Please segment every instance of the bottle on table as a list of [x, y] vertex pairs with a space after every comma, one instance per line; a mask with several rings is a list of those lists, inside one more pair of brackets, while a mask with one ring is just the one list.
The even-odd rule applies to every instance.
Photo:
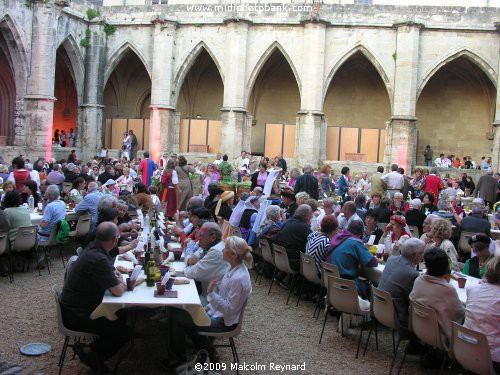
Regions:
[[149, 287], [153, 287], [155, 284], [155, 279], [156, 269], [155, 263], [153, 259], [151, 259], [147, 262], [146, 275], [146, 285]]
[[28, 205], [30, 213], [33, 213], [34, 211], [34, 198], [31, 194], [28, 198]]

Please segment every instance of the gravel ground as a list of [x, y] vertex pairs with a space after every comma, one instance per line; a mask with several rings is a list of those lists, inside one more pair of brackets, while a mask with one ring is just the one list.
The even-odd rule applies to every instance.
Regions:
[[[314, 306], [311, 302], [302, 302], [295, 308], [296, 296], [292, 299], [289, 305], [285, 305], [287, 291], [278, 285], [273, 286], [271, 294], [267, 295], [269, 280], [263, 279], [262, 284], [256, 285], [246, 310], [243, 331], [236, 341], [240, 360], [253, 365], [257, 363], [266, 367], [256, 371], [244, 371], [240, 373], [267, 374], [279, 372], [270, 370], [270, 363], [285, 364], [305, 364], [305, 372], [300, 370], [294, 373], [321, 374], [387, 374], [392, 360], [390, 334], [387, 330], [379, 331], [379, 351], [375, 351], [375, 343], [372, 337], [366, 356], [355, 359], [358, 329], [352, 329], [344, 339], [336, 330], [336, 319], [330, 318], [327, 324], [322, 344], [318, 344], [323, 314], [318, 321], [312, 318]], [[35, 270], [15, 274], [15, 282], [10, 284], [8, 278], [0, 278], [0, 294], [2, 302], [0, 306], [0, 361], [7, 361], [48, 374], [56, 374], [58, 370], [57, 363], [63, 340], [57, 329], [54, 301], [51, 292], [51, 286], [56, 283], [62, 284], [64, 271], [60, 258], [52, 260], [51, 275], [44, 270], [41, 277]], [[165, 357], [164, 326], [151, 323], [146, 312], [140, 315], [139, 330], [146, 333], [154, 333], [155, 337], [137, 340], [134, 348], [119, 367], [119, 374], [164, 374], [158, 360]], [[42, 357], [26, 357], [19, 354], [19, 347], [30, 342], [46, 342], [54, 349]], [[76, 359], [72, 360], [72, 352], [69, 348], [63, 374], [93, 374]], [[418, 368], [418, 356], [409, 356], [405, 364], [402, 374], [425, 374]], [[228, 368], [232, 360], [230, 348], [220, 348], [218, 353]], [[227, 370], [222, 373], [232, 374], [236, 372]], [[285, 375], [294, 372], [284, 370]]]

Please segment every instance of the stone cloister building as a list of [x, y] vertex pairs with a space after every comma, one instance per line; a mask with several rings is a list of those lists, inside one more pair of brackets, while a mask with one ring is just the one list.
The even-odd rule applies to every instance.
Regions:
[[194, 146], [207, 146], [203, 153], [219, 151], [236, 157], [243, 148], [271, 156], [282, 151], [291, 162], [340, 163], [350, 157], [375, 163], [397, 163], [408, 169], [423, 162], [423, 149], [428, 143], [439, 154], [470, 155], [477, 161], [483, 155], [492, 156], [495, 169], [500, 165], [500, 96], [498, 92], [500, 64], [499, 8], [483, 7], [304, 4], [272, 5], [276, 8], [260, 9], [223, 7], [198, 9], [188, 4], [152, 5], [151, 0], [134, 1], [135, 6], [102, 6], [82, 0], [0, 0], [0, 140], [6, 144], [1, 153], [6, 159], [16, 155], [68, 157], [69, 149], [52, 144], [55, 129], [75, 129], [77, 154], [84, 159], [89, 158], [104, 147], [117, 149], [124, 130], [133, 129], [140, 135], [140, 147], [151, 149], [156, 156], [161, 151], [202, 151]]

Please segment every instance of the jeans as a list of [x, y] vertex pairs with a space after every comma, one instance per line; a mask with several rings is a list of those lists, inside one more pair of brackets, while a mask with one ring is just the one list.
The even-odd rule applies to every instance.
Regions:
[[198, 331], [211, 332], [225, 332], [233, 330], [236, 325], [228, 327], [224, 324], [223, 318], [211, 318], [211, 325], [208, 327], [197, 326], [193, 321], [191, 316], [187, 311], [175, 308], [168, 308], [167, 310], [169, 327], [167, 339], [169, 359], [184, 363], [187, 361], [186, 350], [186, 333], [189, 335], [194, 345], [196, 350], [211, 347], [211, 341], [205, 336], [196, 335]]
[[425, 162], [425, 166], [432, 167], [432, 160], [426, 160]]
[[130, 154], [128, 155], [130, 155], [129, 160], [132, 160], [133, 158], [134, 146], [131, 146], [130, 150]]

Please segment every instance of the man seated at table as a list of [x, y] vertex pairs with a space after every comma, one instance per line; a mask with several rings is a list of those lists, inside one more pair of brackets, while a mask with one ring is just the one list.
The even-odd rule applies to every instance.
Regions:
[[436, 247], [434, 247], [424, 252], [424, 261], [427, 270], [425, 274], [421, 274], [415, 281], [413, 289], [410, 295], [410, 299], [422, 305], [426, 306], [435, 310], [441, 335], [441, 339], [444, 346], [448, 347], [451, 335], [451, 322], [454, 321], [460, 324], [463, 322], [465, 311], [464, 307], [458, 296], [457, 292], [453, 286], [449, 284], [450, 278], [450, 267], [448, 257], [445, 251]]
[[98, 215], [98, 208], [99, 202], [104, 195], [98, 191], [98, 184], [95, 182], [91, 182], [88, 184], [87, 193], [83, 198], [81, 202], [75, 206], [75, 211], [78, 213], [84, 213], [89, 212], [91, 216], [93, 224], [97, 223]]
[[218, 362], [214, 357], [215, 352], [206, 338], [196, 334], [197, 331], [214, 332], [224, 332], [234, 330], [239, 322], [240, 315], [252, 291], [251, 281], [247, 267], [252, 267], [252, 260], [251, 249], [243, 239], [235, 236], [227, 237], [222, 253], [224, 263], [228, 264], [229, 271], [222, 278], [216, 277], [212, 279], [208, 287], [208, 298], [209, 304], [206, 308], [207, 314], [210, 319], [210, 327], [201, 327], [196, 325], [191, 315], [184, 310], [170, 307], [168, 322], [169, 326], [168, 345], [168, 360], [165, 364], [170, 370], [174, 370], [179, 364], [185, 363], [187, 359], [186, 352], [185, 334], [188, 333], [196, 349], [207, 348], [212, 362]]
[[120, 235], [117, 226], [111, 222], [103, 222], [96, 228], [96, 239], [81, 254], [73, 265], [66, 279], [60, 300], [64, 324], [67, 328], [78, 331], [94, 333], [100, 337], [92, 344], [77, 344], [75, 350], [82, 362], [96, 370], [105, 371], [106, 367], [103, 362], [115, 354], [130, 338], [130, 329], [126, 327], [126, 318], [120, 313], [117, 320], [109, 320], [103, 317], [93, 320], [89, 317], [102, 301], [105, 291], [109, 290], [113, 295], [119, 297], [125, 292], [126, 287], [121, 276], [115, 269], [110, 257], [109, 252], [116, 247]]
[[354, 221], [358, 221], [362, 223], [363, 225], [363, 221], [361, 218], [357, 213], [357, 209], [356, 206], [354, 202], [349, 201], [344, 204], [342, 208], [342, 214], [338, 216], [339, 228], [343, 230], [347, 228], [350, 224], [350, 223]]
[[227, 271], [229, 267], [228, 263], [224, 261], [222, 251], [224, 248], [224, 243], [222, 240], [222, 234], [220, 228], [216, 223], [209, 222], [204, 224], [199, 230], [198, 234], [199, 242], [199, 246], [203, 249], [204, 255], [200, 258], [193, 254], [188, 261], [188, 264], [184, 271], [184, 275], [201, 283], [202, 289], [201, 296], [206, 296], [207, 287], [212, 279], [216, 276], [222, 277]]
[[417, 238], [411, 238], [402, 244], [401, 252], [401, 256], [391, 256], [388, 260], [386, 264], [379, 283], [378, 288], [391, 294], [399, 326], [407, 329], [409, 316], [408, 312], [410, 291], [412, 291], [415, 279], [419, 276], [419, 272], [414, 268], [422, 261], [425, 248], [425, 243]]
[[366, 285], [361, 282], [358, 278], [358, 270], [360, 266], [367, 267], [376, 267], [378, 264], [377, 258], [370, 253], [361, 240], [363, 233], [363, 222], [356, 220], [351, 222], [347, 228], [333, 237], [331, 241], [329, 253], [327, 256], [327, 262], [336, 265], [339, 270], [340, 277], [356, 281], [358, 292], [362, 298], [367, 298], [367, 290]]
[[463, 219], [460, 224], [462, 231], [477, 233], [483, 233], [490, 237], [491, 237], [491, 224], [486, 216], [486, 208], [484, 202], [481, 198], [477, 198], [473, 200], [471, 214]]
[[47, 198], [49, 203], [45, 208], [42, 219], [39, 225], [38, 233], [38, 237], [39, 241], [47, 241], [49, 237], [53, 227], [55, 225], [63, 219], [65, 218], [66, 212], [66, 207], [64, 202], [59, 199], [60, 197], [59, 188], [55, 185], [50, 185], [47, 189], [45, 194]]
[[311, 207], [306, 204], [301, 204], [296, 210], [293, 217], [285, 221], [282, 228], [276, 236], [275, 243], [285, 248], [287, 253], [290, 266], [292, 269], [298, 271], [300, 268], [300, 254], [305, 251], [308, 236], [311, 232], [310, 224], [313, 214]]

